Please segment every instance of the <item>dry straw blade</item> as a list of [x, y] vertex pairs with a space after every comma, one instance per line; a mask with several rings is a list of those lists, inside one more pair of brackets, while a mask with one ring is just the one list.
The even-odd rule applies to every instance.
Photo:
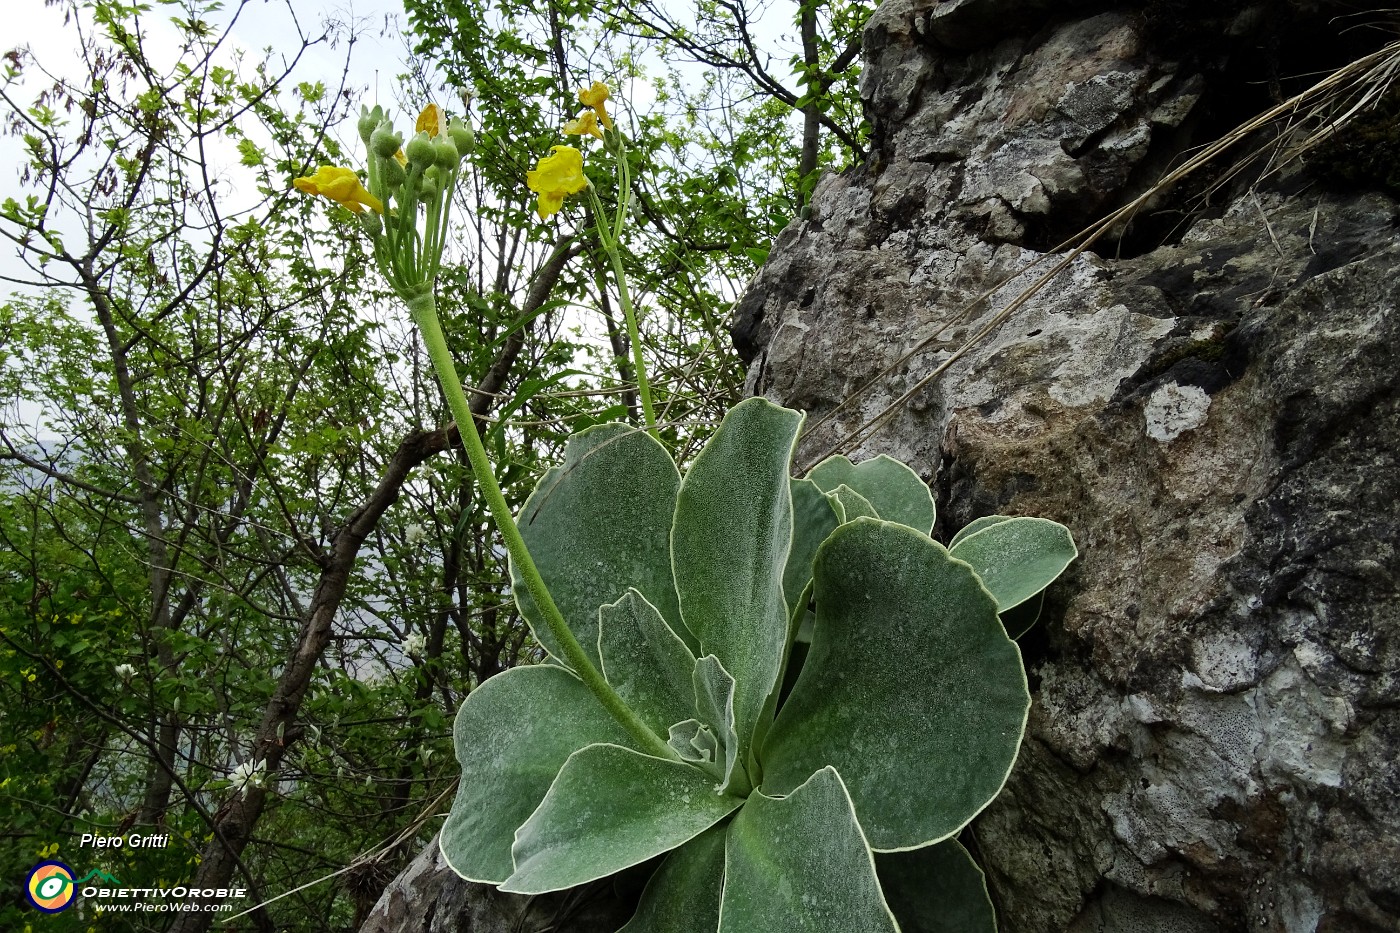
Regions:
[[[1046, 254], [1001, 279], [961, 307], [949, 320], [823, 415], [812, 420], [803, 435], [807, 437], [939, 339], [950, 327], [967, 320], [977, 309], [1016, 276], [1037, 267], [1068, 249], [1051, 267], [1011, 301], [927, 375], [876, 414], [816, 456], [803, 458], [805, 466], [821, 461], [833, 454], [853, 449], [892, 420], [902, 406], [949, 369], [960, 358], [1000, 326], [1111, 229], [1187, 177], [1223, 159], [1236, 146], [1260, 130], [1283, 120], [1279, 137], [1236, 160], [1212, 186], [1213, 191], [1265, 155], [1273, 161], [1264, 176], [1275, 173], [1341, 129], [1358, 116], [1377, 104], [1400, 77], [1400, 41], [1396, 41], [1335, 71], [1311, 87], [1242, 124], [1206, 146], [1129, 203], [1075, 234]], [[1301, 136], [1292, 146], [1284, 146], [1283, 141]]]

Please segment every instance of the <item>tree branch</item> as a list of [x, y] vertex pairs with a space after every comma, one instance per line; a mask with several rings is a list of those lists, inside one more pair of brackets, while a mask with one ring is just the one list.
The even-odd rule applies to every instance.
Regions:
[[[293, 727], [316, 666], [330, 639], [332, 626], [344, 596], [361, 547], [385, 512], [395, 503], [412, 472], [428, 458], [460, 444], [456, 424], [435, 430], [411, 432], [399, 445], [370, 495], [351, 513], [334, 538], [312, 598], [305, 623], [265, 710], [250, 760], [263, 762], [270, 779], [276, 772], [295, 735]], [[251, 787], [220, 812], [215, 839], [206, 844], [193, 887], [214, 888], [226, 886], [267, 803], [268, 791]], [[526, 323], [507, 340], [469, 399], [473, 416], [484, 418], [524, 346]], [[567, 240], [560, 242], [531, 285], [523, 309], [527, 316], [544, 305], [569, 260], [580, 251]], [[207, 933], [213, 914], [187, 913], [178, 918], [170, 933]]]
[[102, 488], [86, 482], [56, 468], [49, 464], [29, 456], [20, 451], [4, 433], [0, 430], [0, 439], [8, 449], [8, 453], [0, 454], [0, 459], [8, 459], [15, 460], [58, 480], [63, 483], [101, 496], [132, 505], [140, 505], [141, 500], [137, 497]]

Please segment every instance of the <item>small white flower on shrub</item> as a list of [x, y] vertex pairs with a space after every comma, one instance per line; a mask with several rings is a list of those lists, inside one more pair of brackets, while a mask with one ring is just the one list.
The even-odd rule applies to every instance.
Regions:
[[260, 788], [265, 786], [265, 763], [260, 761], [256, 763], [250, 760], [236, 766], [230, 774], [229, 779], [236, 794], [245, 794], [249, 788]]
[[114, 671], [117, 676], [124, 682], [130, 682], [136, 673], [136, 669], [132, 664], [123, 663], [115, 666]]
[[407, 655], [421, 655], [426, 647], [426, 641], [423, 635], [417, 632], [412, 632], [404, 638], [402, 645], [403, 652]]

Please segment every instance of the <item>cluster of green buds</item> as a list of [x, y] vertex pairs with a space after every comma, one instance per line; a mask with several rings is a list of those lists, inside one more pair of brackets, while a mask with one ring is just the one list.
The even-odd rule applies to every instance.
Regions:
[[[363, 110], [357, 127], [369, 151], [368, 174], [370, 192], [386, 205], [381, 227], [380, 217], [362, 213], [361, 220], [374, 242], [376, 258], [382, 273], [399, 294], [407, 300], [434, 286], [446, 237], [451, 200], [461, 163], [474, 149], [474, 134], [459, 118], [448, 122], [436, 104], [427, 104], [417, 119], [414, 134], [406, 143], [380, 106]], [[420, 207], [425, 215], [421, 233], [419, 227]]]
[[373, 242], [376, 261], [387, 281], [406, 302], [432, 291], [446, 239], [451, 201], [461, 163], [474, 150], [474, 134], [459, 117], [448, 122], [438, 105], [430, 104], [418, 115], [413, 136], [406, 143], [381, 106], [363, 108], [356, 127], [368, 150], [368, 187], [348, 168], [323, 166], [312, 176], [293, 180], [296, 189], [330, 198], [353, 211]]

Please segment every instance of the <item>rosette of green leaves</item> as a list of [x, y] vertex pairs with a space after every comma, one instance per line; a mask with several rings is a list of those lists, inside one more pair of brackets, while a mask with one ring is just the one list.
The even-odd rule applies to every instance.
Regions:
[[905, 466], [884, 456], [859, 464], [833, 457], [797, 481], [788, 474], [802, 415], [753, 398], [733, 408], [683, 478], [660, 443], [638, 429], [613, 423], [572, 437], [563, 464], [547, 472], [522, 510], [519, 527], [558, 607], [609, 684], [672, 752], [667, 758], [644, 753], [562, 660], [523, 587], [515, 588], [519, 607], [552, 657], [550, 663], [507, 671], [483, 683], [465, 700], [454, 729], [462, 783], [439, 842], [447, 862], [463, 877], [525, 894], [574, 887], [664, 855], [625, 933], [727, 933], [795, 929], [841, 933], [996, 929], [980, 871], [952, 837], [995, 797], [1010, 773], [1024, 730], [1030, 700], [1020, 654], [998, 614], [1034, 599], [1076, 555], [1067, 530], [1050, 521], [1003, 518], [971, 532], [951, 550], [930, 539], [935, 509], [927, 487]]

